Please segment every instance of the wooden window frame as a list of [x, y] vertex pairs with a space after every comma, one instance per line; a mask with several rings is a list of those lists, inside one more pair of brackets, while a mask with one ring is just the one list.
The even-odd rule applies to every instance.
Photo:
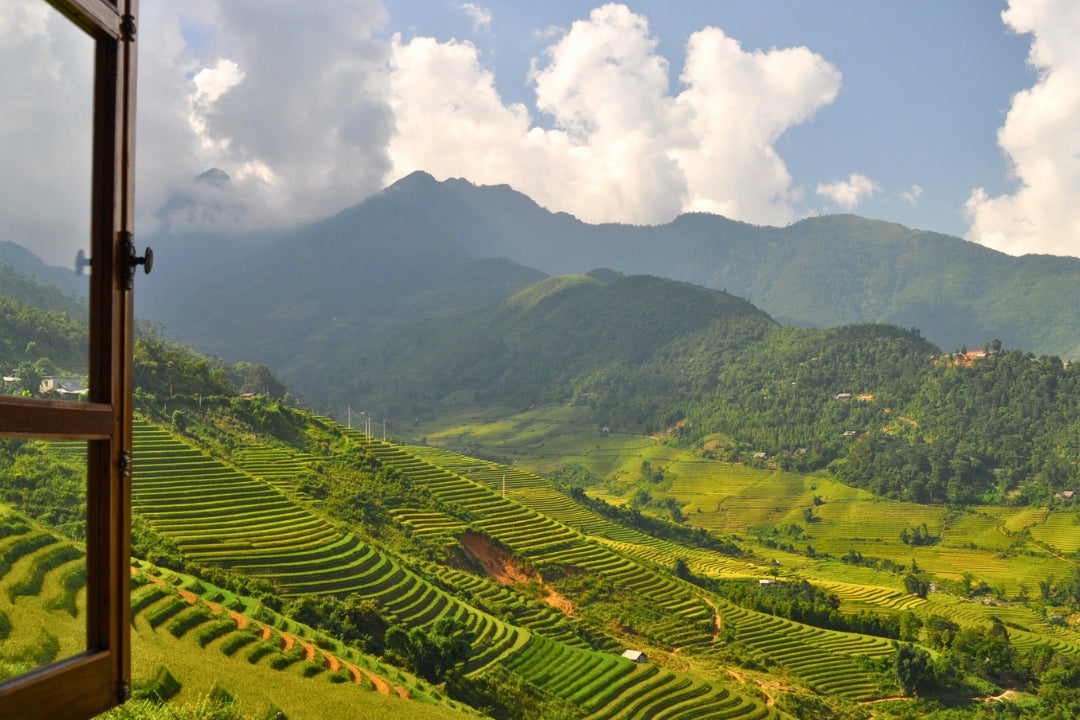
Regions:
[[56, 402], [14, 397], [0, 397], [0, 437], [87, 440], [87, 599], [85, 652], [0, 683], [0, 718], [88, 718], [126, 700], [130, 693], [130, 512], [132, 301], [128, 278], [132, 270], [134, 143], [137, 0], [45, 0], [90, 36], [94, 44], [93, 115], [89, 314], [89, 401], [85, 403]]

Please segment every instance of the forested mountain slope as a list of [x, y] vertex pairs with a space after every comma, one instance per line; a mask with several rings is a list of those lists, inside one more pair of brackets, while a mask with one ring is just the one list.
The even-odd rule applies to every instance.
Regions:
[[802, 470], [830, 468], [849, 483], [917, 501], [960, 503], [1045, 498], [1077, 484], [1080, 456], [1069, 438], [1080, 431], [1080, 370], [1052, 356], [1040, 358], [991, 343], [966, 355], [944, 353], [915, 332], [888, 325], [854, 325], [825, 330], [780, 326], [751, 305], [721, 293], [656, 277], [596, 275], [550, 278], [498, 304], [472, 312], [453, 323], [430, 322], [404, 327], [373, 340], [357, 352], [356, 383], [342, 387], [351, 401], [404, 424], [416, 416], [495, 406], [521, 411], [535, 405], [558, 404], [576, 407], [580, 421], [631, 433], [670, 434], [714, 457]]
[[726, 291], [746, 298], [782, 323], [823, 327], [864, 322], [887, 323], [919, 328], [932, 341], [949, 350], [997, 336], [1010, 347], [1020, 347], [1038, 353], [1080, 358], [1080, 320], [1069, 310], [1080, 302], [1080, 258], [1040, 256], [1012, 257], [954, 237], [849, 215], [813, 217], [783, 228], [749, 225], [713, 215], [689, 214], [662, 226], [588, 225], [564, 213], [551, 213], [507, 186], [476, 186], [463, 179], [438, 182], [425, 173], [415, 173], [386, 189], [385, 195], [429, 217], [477, 255], [504, 257], [551, 274], [581, 273], [596, 267], [611, 267], [627, 273], [648, 273]]

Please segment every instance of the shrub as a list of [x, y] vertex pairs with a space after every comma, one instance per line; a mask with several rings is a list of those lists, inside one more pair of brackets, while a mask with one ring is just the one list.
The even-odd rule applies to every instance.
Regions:
[[231, 656], [244, 647], [256, 641], [257, 637], [249, 631], [243, 631], [234, 634], [225, 639], [221, 645], [221, 651], [227, 656]]
[[200, 647], [205, 647], [218, 638], [228, 634], [237, 628], [236, 623], [232, 618], [227, 616], [214, 623], [198, 629], [194, 636]]
[[145, 684], [136, 687], [133, 693], [133, 699], [145, 699], [157, 703], [164, 703], [177, 695], [181, 688], [181, 684], [163, 664], [157, 668], [154, 674]]
[[277, 649], [275, 645], [267, 640], [259, 643], [249, 651], [246, 657], [247, 661], [252, 664], [256, 663], [265, 656], [276, 651]]

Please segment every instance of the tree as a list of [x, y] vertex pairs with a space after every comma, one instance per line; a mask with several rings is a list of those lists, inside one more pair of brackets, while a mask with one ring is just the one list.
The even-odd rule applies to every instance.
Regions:
[[401, 657], [415, 673], [433, 683], [443, 682], [457, 664], [466, 660], [470, 655], [473, 636], [464, 626], [447, 617], [441, 617], [426, 630], [421, 627], [415, 627], [407, 631], [400, 625], [390, 626], [385, 635], [386, 648]]
[[24, 361], [19, 364], [16, 370], [16, 374], [19, 379], [19, 387], [25, 394], [36, 395], [40, 392], [41, 385], [45, 376], [45, 366], [49, 361], [40, 359], [34, 362]]
[[947, 650], [953, 644], [954, 638], [961, 628], [958, 624], [939, 615], [932, 615], [925, 620], [924, 625], [929, 645], [938, 650]]
[[904, 578], [904, 585], [906, 591], [921, 598], [925, 598], [929, 590], [930, 581], [909, 572]]
[[905, 643], [898, 648], [894, 663], [894, 673], [903, 693], [907, 695], [923, 694], [935, 686], [935, 677], [930, 657], [927, 652], [913, 645]]
[[923, 626], [923, 623], [913, 612], [907, 611], [900, 616], [900, 639], [905, 641], [914, 642], [918, 640], [920, 630]]

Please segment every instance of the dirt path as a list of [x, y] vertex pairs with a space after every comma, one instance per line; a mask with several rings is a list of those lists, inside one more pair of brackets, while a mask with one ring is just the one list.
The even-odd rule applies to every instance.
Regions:
[[[784, 687], [779, 683], [775, 682], [771, 683], [760, 680], [754, 680], [760, 690], [766, 696], [766, 704], [769, 708], [775, 706], [775, 699], [770, 690], [780, 690]], [[731, 669], [727, 669], [727, 674], [743, 685], [747, 684], [747, 678], [743, 675]]]
[[723, 621], [718, 609], [716, 605], [710, 600], [704, 597], [699, 598], [712, 608], [714, 615], [714, 630], [712, 638], [714, 641], [717, 640], [722, 629]]

